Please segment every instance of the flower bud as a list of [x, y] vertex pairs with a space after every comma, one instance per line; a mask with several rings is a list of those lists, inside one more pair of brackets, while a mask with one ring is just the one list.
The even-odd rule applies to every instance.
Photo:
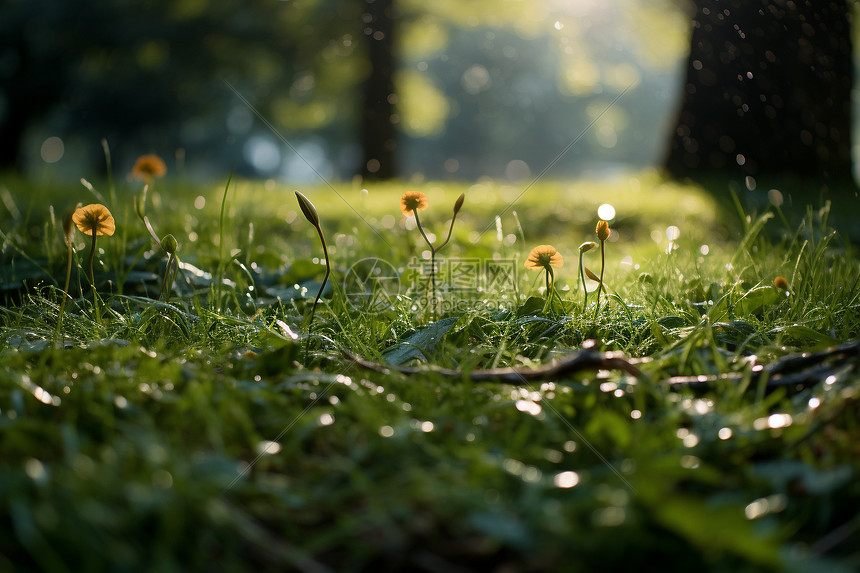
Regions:
[[774, 280], [774, 286], [780, 289], [785, 290], [789, 290], [789, 285], [787, 279], [781, 276], [777, 276]]
[[310, 200], [300, 192], [296, 191], [295, 193], [301, 210], [308, 221], [315, 227], [319, 228], [320, 223], [316, 208]]
[[171, 233], [161, 239], [161, 245], [164, 250], [170, 255], [174, 255], [178, 246], [177, 242], [175, 238]]
[[455, 217], [461, 208], [464, 202], [465, 196], [465, 194], [461, 194], [455, 203], [453, 213]]
[[597, 236], [601, 242], [605, 241], [609, 238], [610, 234], [610, 228], [608, 222], [604, 220], [600, 220], [596, 227], [596, 232]]
[[579, 251], [582, 253], [588, 252], [592, 249], [598, 245], [596, 243], [592, 241], [582, 243], [579, 247]]

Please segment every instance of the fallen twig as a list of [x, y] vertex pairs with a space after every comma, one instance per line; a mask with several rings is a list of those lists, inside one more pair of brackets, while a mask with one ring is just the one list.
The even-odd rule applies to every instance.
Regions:
[[[501, 382], [515, 385], [532, 381], [557, 380], [569, 375], [585, 371], [608, 370], [621, 370], [634, 377], [641, 379], [644, 375], [637, 365], [650, 362], [648, 358], [629, 358], [620, 352], [601, 352], [594, 349], [594, 341], [586, 341], [584, 348], [546, 365], [534, 368], [526, 367], [514, 367], [467, 371], [444, 368], [432, 365], [417, 367], [406, 367], [380, 364], [363, 358], [345, 349], [341, 349], [344, 356], [359, 367], [387, 375], [395, 372], [409, 376], [430, 373], [453, 378], [467, 378], [474, 382]], [[858, 366], [850, 363], [860, 357], [860, 339], [818, 352], [787, 355], [768, 365], [753, 363], [751, 375], [753, 383], [767, 375], [766, 389], [774, 389], [780, 387], [807, 387], [854, 369]], [[696, 390], [708, 390], [721, 381], [740, 381], [745, 376], [741, 371], [717, 375], [675, 376], [664, 381], [672, 388], [685, 387]]]

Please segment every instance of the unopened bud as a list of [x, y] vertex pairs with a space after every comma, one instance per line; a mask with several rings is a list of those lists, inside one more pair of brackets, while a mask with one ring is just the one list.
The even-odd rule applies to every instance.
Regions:
[[605, 241], [609, 238], [610, 234], [610, 230], [609, 223], [604, 220], [600, 220], [596, 227], [596, 233], [601, 242]]
[[455, 203], [453, 213], [455, 217], [461, 208], [464, 202], [465, 196], [465, 194], [461, 194]]
[[319, 219], [316, 208], [310, 200], [300, 192], [296, 191], [295, 193], [301, 210], [308, 221], [315, 227], [319, 228]]
[[177, 242], [175, 238], [172, 234], [168, 234], [163, 238], [161, 240], [161, 245], [164, 250], [170, 255], [174, 255], [178, 246]]
[[588, 252], [592, 249], [598, 245], [596, 243], [592, 241], [582, 243], [579, 247], [579, 251], [582, 253]]

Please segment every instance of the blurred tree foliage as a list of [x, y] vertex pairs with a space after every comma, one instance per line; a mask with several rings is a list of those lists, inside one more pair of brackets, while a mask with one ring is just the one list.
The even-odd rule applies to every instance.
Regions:
[[[156, 148], [161, 140], [193, 146], [198, 138], [226, 138], [224, 119], [237, 98], [222, 82], [229, 81], [265, 114], [286, 127], [316, 128], [330, 124], [339, 107], [338, 98], [344, 98], [363, 73], [354, 60], [351, 46], [333, 40], [344, 36], [344, 24], [358, 19], [358, 6], [311, 0], [276, 2], [269, 0], [151, 0], [135, 3], [119, 0], [93, 0], [82, 4], [49, 0], [14, 0], [1, 9], [0, 34], [4, 39], [0, 53], [0, 87], [3, 102], [0, 123], [1, 166], [21, 166], [21, 141], [27, 127], [51, 114], [59, 118], [59, 129], [74, 127], [78, 136], [107, 137], [114, 149], [122, 148], [123, 142], [142, 138]], [[219, 131], [210, 119], [214, 116], [222, 120]], [[206, 130], [194, 129], [197, 123], [206, 123]]]
[[[238, 165], [240, 173], [272, 176], [304, 165], [303, 143], [312, 142], [321, 150], [313, 168], [338, 177], [412, 175], [470, 178], [486, 175], [523, 178], [547, 165], [571, 141], [578, 140], [576, 153], [568, 154], [556, 174], [580, 173], [584, 165], [625, 162], [640, 166], [657, 160], [666, 109], [678, 90], [670, 83], [688, 42], [686, 17], [673, 0], [557, 3], [531, 0], [484, 0], [421, 2], [414, 0], [148, 0], [136, 4], [122, 0], [96, 0], [83, 4], [38, 0], [9, 0], [0, 11], [0, 167], [22, 167], [35, 153], [21, 149], [28, 133], [60, 134], [68, 144], [93, 150], [83, 159], [99, 160], [99, 139], [107, 137], [117, 163], [127, 163], [140, 152], [188, 149], [189, 164]], [[303, 153], [302, 159], [286, 149], [265, 169], [248, 159], [248, 141], [264, 140], [277, 150], [281, 145], [255, 116], [256, 110]], [[255, 108], [251, 109], [225, 84], [225, 80]], [[609, 104], [626, 89], [631, 91], [614, 106]]]

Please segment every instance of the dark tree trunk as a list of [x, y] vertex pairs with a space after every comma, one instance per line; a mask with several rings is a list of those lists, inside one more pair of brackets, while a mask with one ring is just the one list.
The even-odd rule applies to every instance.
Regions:
[[674, 177], [698, 180], [745, 177], [788, 178], [821, 182], [825, 185], [855, 185], [852, 174], [851, 149], [851, 93], [853, 78], [850, 13], [846, 0], [695, 0], [696, 9], [683, 99], [665, 163], [666, 170]]
[[361, 172], [366, 179], [389, 179], [397, 176], [397, 133], [393, 118], [395, 111], [396, 97], [394, 83], [395, 62], [394, 29], [394, 0], [366, 0], [366, 8], [363, 16], [364, 32], [368, 48], [368, 55], [371, 71], [364, 85], [364, 98], [361, 119], [361, 142], [363, 157]]

